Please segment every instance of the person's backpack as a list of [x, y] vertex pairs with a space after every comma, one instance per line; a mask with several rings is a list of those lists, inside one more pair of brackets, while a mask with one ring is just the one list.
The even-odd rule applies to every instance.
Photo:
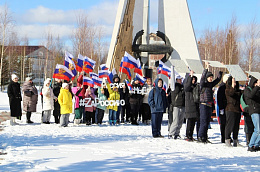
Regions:
[[[246, 103], [244, 99], [244, 94], [242, 94], [240, 98], [240, 107], [242, 111], [243, 112], [244, 112], [248, 113], [249, 111], [248, 105]], [[252, 91], [252, 88], [248, 86], [247, 88], [251, 89], [249, 90]]]
[[192, 91], [193, 95], [193, 98], [195, 103], [200, 103], [200, 86], [198, 83], [193, 89], [193, 93]]

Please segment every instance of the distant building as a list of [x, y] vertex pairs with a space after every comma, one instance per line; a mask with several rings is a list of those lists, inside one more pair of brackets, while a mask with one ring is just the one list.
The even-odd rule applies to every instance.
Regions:
[[[55, 65], [55, 63], [53, 55], [45, 46], [6, 46], [5, 55], [7, 60], [12, 59], [10, 63], [15, 62], [21, 64], [18, 60], [23, 59], [25, 65], [24, 69], [20, 69], [23, 68], [18, 66], [19, 67], [14, 68], [10, 67], [10, 73], [14, 72], [18, 74], [20, 76], [20, 80], [23, 82], [27, 76], [28, 76], [32, 77], [35, 84], [38, 85], [42, 85], [44, 81], [46, 73], [46, 77], [50, 77], [51, 78], [54, 71]], [[45, 65], [47, 62], [47, 66]]]

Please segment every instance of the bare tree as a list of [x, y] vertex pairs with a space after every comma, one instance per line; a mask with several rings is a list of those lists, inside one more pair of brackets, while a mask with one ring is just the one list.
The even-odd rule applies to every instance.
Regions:
[[3, 69], [2, 71], [3, 66], [4, 54], [5, 49], [3, 48], [5, 48], [5, 44], [7, 32], [9, 26], [11, 26], [11, 25], [13, 21], [12, 22], [12, 17], [9, 11], [9, 9], [7, 5], [5, 5], [4, 8], [4, 10], [0, 12], [0, 22], [1, 38], [1, 55], [0, 72], [0, 81], [1, 91], [2, 89], [2, 77]]
[[251, 71], [255, 68], [256, 70], [258, 66], [258, 70], [259, 68], [259, 64], [260, 46], [260, 25], [256, 23], [256, 19], [255, 18], [249, 23], [244, 35], [244, 58], [240, 59], [241, 61], [246, 63], [246, 70]]

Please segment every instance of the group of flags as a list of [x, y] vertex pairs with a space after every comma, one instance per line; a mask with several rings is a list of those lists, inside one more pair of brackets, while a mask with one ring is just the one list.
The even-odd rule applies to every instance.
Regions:
[[[58, 64], [57, 63], [56, 68], [53, 75], [53, 78], [63, 79], [68, 81], [71, 79], [73, 80], [77, 74], [77, 70], [79, 72], [85, 71], [83, 72], [89, 73], [89, 77], [84, 76], [83, 79], [83, 85], [88, 85], [92, 87], [95, 85], [100, 86], [101, 86], [103, 78], [107, 78], [108, 82], [111, 83], [113, 82], [113, 77], [116, 73], [115, 69], [114, 69], [110, 72], [108, 68], [107, 68], [105, 64], [100, 65], [100, 69], [97, 74], [93, 72], [96, 62], [92, 59], [86, 56], [81, 56], [83, 55], [79, 54], [77, 59], [74, 58], [73, 55], [66, 51], [65, 54], [64, 65]], [[142, 75], [141, 63], [139, 59], [136, 59], [126, 52], [125, 52], [124, 56], [121, 61], [119, 72], [127, 74], [126, 75], [130, 81], [132, 77], [130, 69], [134, 69], [134, 71], [136, 74], [136, 78], [143, 84], [144, 84], [146, 80]]]

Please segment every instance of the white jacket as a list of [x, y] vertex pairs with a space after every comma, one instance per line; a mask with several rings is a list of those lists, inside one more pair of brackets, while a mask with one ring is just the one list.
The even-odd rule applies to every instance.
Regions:
[[54, 108], [54, 99], [56, 98], [53, 93], [53, 89], [46, 86], [44, 86], [43, 90], [42, 88], [43, 100], [43, 110], [42, 108], [43, 112], [45, 110], [53, 110]]

